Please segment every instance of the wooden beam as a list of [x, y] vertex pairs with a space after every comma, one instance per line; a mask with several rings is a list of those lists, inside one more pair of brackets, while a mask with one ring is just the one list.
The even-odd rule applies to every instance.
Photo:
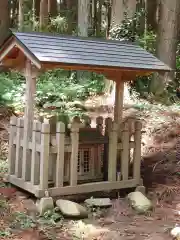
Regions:
[[158, 70], [145, 69], [141, 69], [137, 68], [137, 69], [128, 68], [112, 67], [94, 66], [84, 65], [72, 64], [54, 63], [42, 62], [42, 68], [44, 71], [48, 70], [52, 70], [57, 68], [61, 69], [70, 70], [81, 70], [95, 72], [106, 75], [109, 79], [110, 76], [110, 79], [114, 80], [114, 78], [115, 78], [117, 82], [117, 77], [119, 74], [126, 73], [131, 74], [131, 76], [142, 75], [150, 74], [157, 71], [158, 72], [163, 72]]
[[[76, 186], [72, 186], [49, 188], [48, 191], [50, 195], [50, 196], [55, 197], [55, 196], [70, 195], [82, 194], [87, 193], [104, 191], [108, 191], [112, 190], [130, 188], [135, 187], [140, 183], [133, 179], [129, 179], [131, 180], [121, 181], [115, 181], [111, 182], [107, 181], [103, 182], [97, 182], [81, 184]], [[45, 196], [45, 190], [37, 189], [39, 190], [36, 190], [35, 196], [39, 198]]]
[[36, 89], [36, 78], [34, 77], [32, 77], [33, 72], [32, 69], [32, 65], [30, 61], [27, 58], [26, 63], [25, 73], [26, 77], [26, 103], [25, 107], [24, 126], [24, 137], [23, 156], [22, 176], [24, 180], [30, 180], [30, 173], [31, 175], [30, 168], [30, 163], [28, 145], [29, 139], [31, 138], [32, 134], [32, 128], [34, 117], [34, 104]]

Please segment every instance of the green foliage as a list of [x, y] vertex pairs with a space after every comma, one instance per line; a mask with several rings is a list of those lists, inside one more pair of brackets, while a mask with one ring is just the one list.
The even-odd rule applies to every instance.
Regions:
[[26, 229], [35, 227], [35, 224], [32, 218], [24, 213], [22, 212], [15, 212], [13, 215], [14, 218], [15, 216], [15, 219], [11, 225], [11, 228], [13, 228]]
[[0, 105], [7, 103], [10, 104], [17, 101], [17, 102], [21, 99], [22, 95], [21, 97], [22, 88], [24, 88], [23, 83], [23, 77], [18, 74], [19, 73], [13, 72], [9, 72], [11, 73], [1, 73], [0, 76]]
[[63, 217], [60, 213], [58, 208], [54, 208], [56, 209], [46, 211], [42, 217], [40, 217], [39, 222], [42, 225], [48, 225], [52, 226], [56, 225], [57, 222], [62, 222], [64, 218]]
[[11, 236], [11, 231], [10, 233], [9, 229], [4, 229], [6, 230], [1, 230], [0, 233], [0, 238], [2, 239], [6, 239], [6, 238]]
[[[83, 105], [83, 101], [89, 97], [97, 94], [103, 92], [105, 84], [104, 81], [104, 77], [100, 75], [93, 73], [90, 77], [92, 78], [81, 79], [77, 80], [75, 72], [70, 72], [62, 70], [55, 70], [44, 73], [40, 76], [37, 82], [36, 101], [36, 105], [39, 110], [42, 110], [50, 114], [54, 114], [59, 115], [65, 114], [71, 117], [75, 115], [83, 115], [85, 111]], [[0, 104], [9, 104], [13, 106], [18, 110], [22, 110], [24, 104], [25, 82], [23, 77], [13, 71], [12, 73], [6, 73], [0, 74], [0, 91], [1, 95]]]

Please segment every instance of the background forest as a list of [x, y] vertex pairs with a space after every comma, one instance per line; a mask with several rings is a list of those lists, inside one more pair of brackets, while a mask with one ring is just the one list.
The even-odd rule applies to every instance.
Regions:
[[[178, 103], [179, 98], [179, 77], [178, 70], [180, 67], [180, 55], [179, 51], [180, 29], [179, 23], [180, 9], [180, 1], [176, 0], [93, 0], [0, 0], [0, 43], [2, 44], [6, 38], [9, 28], [22, 31], [37, 31], [59, 33], [73, 35], [86, 36], [102, 38], [108, 38], [120, 40], [127, 40], [135, 42], [155, 55], [174, 70], [172, 73], [161, 76], [159, 75], [153, 75], [149, 77], [142, 77], [126, 86], [131, 94], [135, 91], [140, 97], [154, 102], [155, 101], [170, 105], [174, 103]], [[56, 70], [56, 71], [46, 73], [39, 78], [37, 89], [37, 107], [56, 108], [64, 109], [65, 103], [77, 100], [84, 100], [89, 97], [99, 94], [113, 94], [113, 83], [109, 82], [102, 76], [92, 73]], [[0, 82], [0, 104], [12, 104], [17, 108], [21, 108], [24, 90], [24, 78], [16, 73], [8, 73], [7, 69], [1, 67]], [[70, 113], [72, 112], [71, 106], [68, 106]]]

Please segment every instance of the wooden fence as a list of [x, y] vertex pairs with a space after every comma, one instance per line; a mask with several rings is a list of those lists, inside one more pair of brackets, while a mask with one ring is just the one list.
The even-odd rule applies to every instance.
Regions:
[[[47, 190], [51, 196], [65, 195], [101, 191], [125, 188], [134, 187], [140, 184], [141, 139], [141, 129], [142, 127], [140, 122], [129, 121], [122, 123], [119, 130], [117, 124], [113, 123], [111, 119], [106, 119], [105, 123], [106, 125], [104, 133], [90, 141], [86, 141], [81, 138], [81, 126], [77, 123], [73, 123], [70, 130], [70, 136], [67, 136], [64, 123], [60, 122], [56, 123], [56, 132], [54, 136], [51, 131], [51, 124], [47, 121], [42, 123], [36, 119], [33, 124], [32, 132], [27, 138], [24, 127], [24, 119], [20, 118], [12, 117], [10, 124], [9, 151], [9, 182], [19, 187], [32, 193], [38, 197], [43, 197]], [[97, 123], [96, 130], [102, 133], [103, 125], [102, 118], [98, 118]], [[83, 157], [83, 175], [80, 169], [80, 161], [82, 155]], [[103, 180], [103, 174], [107, 170], [107, 179]], [[97, 131], [92, 130], [92, 136], [96, 136]], [[88, 148], [91, 153], [86, 153]], [[130, 164], [133, 170], [131, 172]], [[83, 183], [81, 180], [87, 180]]]

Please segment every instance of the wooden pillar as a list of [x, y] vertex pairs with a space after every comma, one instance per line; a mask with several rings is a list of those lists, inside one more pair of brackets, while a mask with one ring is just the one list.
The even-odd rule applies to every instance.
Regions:
[[123, 105], [124, 89], [124, 83], [122, 79], [118, 79], [120, 80], [116, 81], [115, 99], [114, 116], [114, 122], [118, 124], [118, 126], [119, 126], [122, 120], [123, 109]]
[[25, 107], [24, 126], [24, 135], [23, 140], [24, 138], [23, 152], [23, 156], [22, 173], [22, 177], [25, 181], [29, 181], [30, 179], [31, 173], [30, 168], [31, 170], [31, 164], [29, 156], [28, 143], [32, 135], [32, 128], [34, 117], [34, 104], [36, 88], [36, 74], [34, 77], [31, 61], [27, 60], [26, 63], [25, 73], [26, 81], [26, 102]]

